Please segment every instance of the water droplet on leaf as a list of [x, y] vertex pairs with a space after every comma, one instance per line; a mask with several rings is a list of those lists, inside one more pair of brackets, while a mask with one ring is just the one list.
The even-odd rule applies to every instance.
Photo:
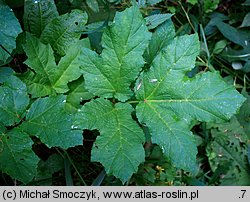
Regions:
[[150, 79], [149, 83], [150, 81], [150, 83], [154, 83], [158, 81], [158, 79]]
[[242, 69], [243, 66], [241, 62], [236, 62], [238, 61], [232, 63], [232, 65], [233, 69], [238, 70]]

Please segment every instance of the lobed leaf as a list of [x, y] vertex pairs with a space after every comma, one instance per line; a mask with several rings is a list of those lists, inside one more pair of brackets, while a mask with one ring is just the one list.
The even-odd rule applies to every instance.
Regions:
[[145, 157], [145, 153], [142, 145], [145, 141], [142, 129], [135, 123], [131, 116], [132, 108], [128, 103], [120, 103], [113, 105], [110, 101], [100, 98], [87, 103], [86, 103], [76, 115], [75, 122], [76, 127], [92, 130], [97, 129], [100, 131], [100, 135], [97, 139], [92, 149], [92, 156], [91, 154], [92, 161], [97, 161], [103, 164], [107, 173], [115, 176], [120, 179], [124, 184], [131, 177], [133, 173], [137, 171], [139, 164], [143, 162]]
[[72, 127], [72, 116], [65, 111], [66, 96], [60, 95], [59, 96], [42, 98], [36, 100], [31, 106], [26, 116], [26, 121], [21, 125], [21, 129], [31, 136], [36, 136], [44, 143], [50, 147], [58, 146], [67, 149], [67, 148], [82, 144], [83, 139], [81, 130], [77, 130], [77, 128]]
[[142, 74], [138, 79], [136, 85], [136, 97], [140, 102], [136, 108], [137, 117], [142, 124], [146, 124], [152, 132], [152, 142], [160, 145], [163, 149], [164, 153], [176, 167], [191, 171], [195, 171], [196, 155], [197, 151], [193, 136], [189, 130], [189, 123], [193, 120], [205, 121], [207, 122], [228, 120], [234, 114], [235, 114], [241, 105], [246, 99], [236, 91], [234, 87], [225, 83], [217, 73], [206, 73], [198, 75], [193, 78], [189, 78], [184, 74], [193, 68], [196, 56], [199, 52], [198, 39], [196, 35], [190, 35], [177, 38], [171, 43], [155, 58], [149, 71]]
[[103, 50], [100, 56], [94, 52], [84, 48], [81, 53], [81, 68], [82, 68], [86, 84], [86, 88], [92, 93], [97, 96], [101, 96], [107, 98], [115, 97], [121, 101], [124, 101], [128, 99], [132, 96], [132, 92], [129, 87], [131, 83], [138, 75], [140, 70], [144, 64], [144, 61], [142, 55], [148, 44], [151, 35], [148, 31], [144, 20], [140, 13], [139, 9], [136, 7], [131, 7], [122, 12], [116, 14], [113, 25], [109, 26], [104, 32], [102, 39]]
[[78, 44], [74, 44], [67, 50], [67, 54], [63, 57], [61, 59], [58, 65], [56, 65], [55, 60], [51, 46], [42, 44], [38, 39], [28, 34], [27, 37], [27, 42], [24, 46], [24, 49], [28, 57], [28, 58], [25, 62], [29, 67], [35, 71], [35, 73], [31, 72], [26, 73], [26, 76], [22, 78], [27, 84], [28, 90], [32, 95], [32, 97], [40, 97], [48, 95], [55, 95], [55, 93], [66, 93], [69, 89], [67, 85], [70, 82], [77, 79], [81, 76], [79, 59], [80, 49], [84, 42], [80, 40]]

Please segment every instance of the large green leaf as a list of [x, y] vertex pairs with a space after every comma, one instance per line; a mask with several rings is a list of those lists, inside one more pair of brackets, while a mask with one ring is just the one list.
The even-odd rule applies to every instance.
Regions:
[[33, 142], [28, 135], [20, 131], [20, 130], [16, 128], [8, 132], [0, 131], [0, 170], [14, 178], [24, 183], [28, 183], [33, 179], [36, 174], [36, 169], [39, 159], [32, 150], [32, 146]]
[[24, 49], [28, 57], [28, 58], [25, 62], [29, 67], [35, 71], [35, 74], [31, 71], [27, 73], [25, 77], [22, 77], [27, 84], [28, 90], [32, 95], [32, 97], [38, 97], [55, 94], [55, 92], [60, 93], [64, 93], [69, 90], [68, 85], [67, 87], [68, 82], [75, 80], [81, 76], [79, 68], [79, 59], [80, 49], [83, 43], [84, 42], [80, 41], [76, 44], [74, 44], [68, 48], [66, 55], [62, 57], [58, 65], [56, 65], [52, 49], [50, 45], [45, 45], [40, 42], [37, 38], [27, 34], [27, 42], [24, 46]]
[[191, 120], [208, 121], [220, 121], [229, 119], [239, 108], [244, 101], [244, 97], [237, 92], [234, 87], [226, 84], [217, 73], [208, 73], [200, 74], [193, 78], [189, 78], [184, 74], [194, 67], [195, 57], [199, 52], [198, 39], [196, 35], [190, 35], [181, 37], [176, 39], [155, 58], [149, 71], [142, 74], [138, 79], [136, 85], [136, 97], [140, 102], [137, 106], [136, 110], [138, 119], [142, 124], [146, 124], [152, 132], [152, 142], [159, 144], [162, 148], [164, 153], [171, 161], [176, 166], [191, 171], [195, 169], [195, 161], [197, 150], [195, 144], [194, 139], [189, 130], [189, 123]]
[[70, 46], [78, 41], [80, 37], [82, 32], [84, 31], [85, 27], [84, 27], [87, 22], [87, 14], [80, 10], [73, 10], [69, 13], [62, 15], [58, 17], [53, 20], [46, 26], [41, 35], [41, 41], [46, 44], [49, 43], [54, 50], [59, 54], [62, 56], [65, 55], [69, 47]]
[[73, 127], [72, 122], [72, 115], [65, 112], [66, 96], [60, 95], [60, 96], [41, 98], [36, 100], [31, 106], [26, 116], [26, 120], [21, 126], [22, 130], [29, 134], [31, 136], [37, 136], [44, 143], [50, 147], [58, 146], [64, 148], [73, 147], [77, 145], [81, 145], [83, 140], [82, 131], [77, 129]]
[[120, 178], [123, 183], [129, 180], [133, 173], [137, 171], [139, 164], [144, 161], [145, 154], [143, 149], [144, 137], [143, 133], [139, 126], [134, 121], [131, 116], [132, 108], [129, 104], [123, 103], [113, 104], [107, 100], [100, 98], [85, 104], [76, 116], [75, 126], [84, 129], [88, 129], [92, 130], [97, 129], [100, 131], [100, 135], [97, 139], [92, 149], [92, 160], [100, 162], [104, 165], [106, 172]]
[[144, 61], [142, 56], [145, 49], [151, 36], [147, 29], [145, 22], [137, 7], [131, 7], [122, 12], [116, 14], [113, 25], [109, 26], [104, 32], [102, 39], [103, 50], [100, 56], [94, 52], [84, 48], [81, 55], [82, 67], [87, 89], [95, 95], [107, 98], [114, 97], [122, 101], [129, 99], [132, 93], [129, 87], [131, 83], [138, 75], [141, 68], [144, 64]]
[[[0, 45], [2, 45], [10, 54], [16, 46], [16, 39], [19, 33], [23, 32], [22, 31], [21, 27], [11, 8], [2, 0], [0, 0]], [[10, 56], [4, 49], [0, 47], [0, 65], [5, 64]]]
[[41, 0], [37, 1], [31, 0], [27, 0], [25, 1], [24, 12], [24, 16], [25, 30], [28, 31], [38, 37], [40, 37], [41, 34], [47, 24], [51, 21], [59, 16], [54, 0]]
[[[26, 112], [26, 107], [28, 106], [29, 102], [29, 98], [27, 94], [27, 90], [25, 85], [21, 80], [16, 77], [9, 74], [4, 74], [6, 75], [1, 75], [1, 80], [5, 81], [4, 82], [0, 87], [0, 96], [1, 94], [0, 101], [0, 122], [7, 126], [10, 126], [18, 124], [22, 119], [24, 116]], [[7, 67], [6, 70], [7, 72]]]

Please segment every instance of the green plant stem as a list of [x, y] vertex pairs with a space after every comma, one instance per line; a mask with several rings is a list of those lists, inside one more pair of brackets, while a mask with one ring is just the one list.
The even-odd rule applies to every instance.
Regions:
[[180, 1], [178, 1], [178, 2], [182, 9], [185, 14], [186, 17], [191, 27], [196, 34], [196, 31], [188, 15], [188, 14], [182, 5]]
[[200, 29], [204, 43], [207, 55], [208, 60], [207, 61], [207, 67], [208, 67], [210, 71], [214, 72], [215, 70], [211, 64], [210, 61], [211, 57], [208, 47], [206, 38], [202, 24], [200, 24]]
[[133, 101], [129, 101], [126, 103], [132, 104], [136, 104], [140, 102], [141, 101], [135, 100], [131, 100]]

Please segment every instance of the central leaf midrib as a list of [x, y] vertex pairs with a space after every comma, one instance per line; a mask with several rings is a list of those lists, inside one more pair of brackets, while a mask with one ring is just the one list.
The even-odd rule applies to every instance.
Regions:
[[[117, 109], [115, 109], [115, 118], [117, 123], [116, 132], [118, 132], [119, 136], [118, 135], [119, 141], [119, 148], [118, 148], [116, 153], [110, 165], [109, 169], [111, 169], [112, 168], [116, 158], [117, 158], [117, 157], [119, 153], [120, 150], [123, 156], [125, 156], [128, 161], [129, 161], [133, 168], [133, 170], [137, 170], [136, 169], [132, 162], [125, 153], [124, 151], [123, 153], [122, 141], [125, 141], [128, 145], [133, 146], [125, 139], [124, 139], [121, 131], [121, 127], [122, 125], [119, 118], [119, 113], [118, 115], [119, 110]], [[111, 139], [116, 136], [117, 133], [113, 133], [115, 134], [109, 139]], [[111, 140], [110, 140], [104, 145], [106, 146]], [[138, 163], [137, 159], [136, 160]]]
[[160, 119], [169, 130], [171, 132], [171, 136], [178, 140], [178, 145], [179, 143], [180, 147], [183, 147], [180, 141], [179, 140], [178, 136], [176, 136], [176, 135], [172, 129], [164, 119], [161, 115], [162, 114], [158, 113], [158, 111], [151, 105], [147, 103], [147, 104], [149, 107], [150, 108], [155, 112]]

